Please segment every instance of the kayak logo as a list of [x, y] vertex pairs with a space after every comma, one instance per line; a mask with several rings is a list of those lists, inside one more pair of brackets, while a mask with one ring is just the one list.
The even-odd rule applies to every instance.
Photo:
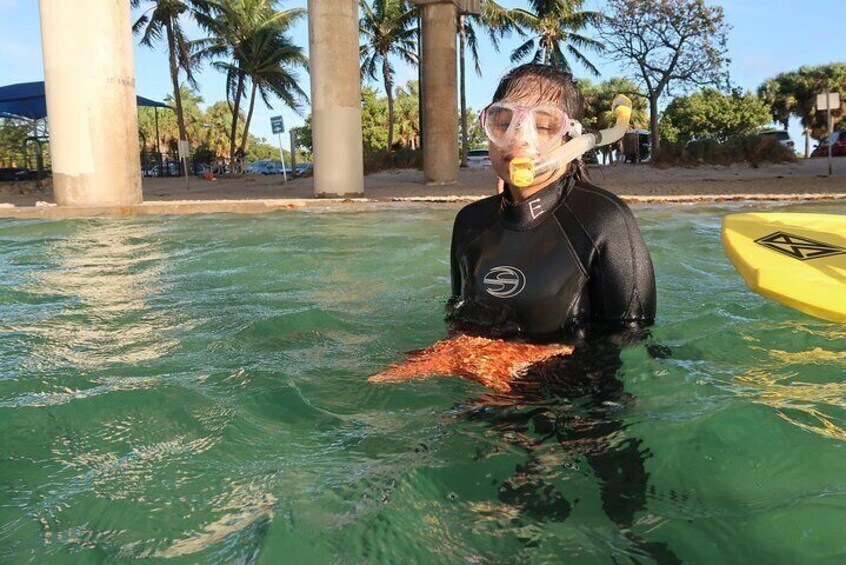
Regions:
[[518, 268], [507, 266], [499, 266], [491, 269], [485, 276], [483, 280], [486, 292], [491, 295], [498, 298], [510, 298], [516, 296], [524, 289], [526, 282], [525, 276]]
[[791, 234], [784, 232], [777, 232], [755, 240], [755, 242], [765, 247], [792, 257], [802, 261], [846, 253], [846, 249], [830, 244]]

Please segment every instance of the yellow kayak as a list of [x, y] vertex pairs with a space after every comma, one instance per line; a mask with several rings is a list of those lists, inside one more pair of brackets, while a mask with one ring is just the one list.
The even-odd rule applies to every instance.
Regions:
[[722, 240], [726, 253], [749, 287], [760, 294], [813, 316], [846, 324], [846, 215], [790, 213], [744, 213], [725, 215], [722, 229]]

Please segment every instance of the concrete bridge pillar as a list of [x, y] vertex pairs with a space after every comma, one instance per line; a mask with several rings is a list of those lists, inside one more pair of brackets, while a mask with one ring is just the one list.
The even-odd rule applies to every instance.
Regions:
[[317, 197], [360, 196], [364, 193], [359, 56], [359, 0], [308, 0], [309, 24], [309, 45], [314, 163], [314, 190]]
[[458, 8], [454, 0], [412, 0], [421, 10], [422, 31], [422, 46], [423, 142], [424, 176], [426, 183], [439, 184], [450, 184], [457, 181], [458, 171], [458, 126], [456, 42], [456, 32]]
[[137, 116], [129, 1], [123, 0], [40, 0], [39, 4], [54, 193], [57, 205], [69, 206], [137, 205], [142, 202]]

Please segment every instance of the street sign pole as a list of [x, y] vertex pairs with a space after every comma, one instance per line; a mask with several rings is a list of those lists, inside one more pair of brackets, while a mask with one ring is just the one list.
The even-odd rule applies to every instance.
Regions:
[[292, 176], [296, 177], [297, 173], [296, 168], [297, 168], [296, 157], [296, 133], [293, 128], [289, 133], [290, 137]]
[[287, 174], [285, 168], [285, 161], [282, 143], [282, 133], [284, 133], [284, 124], [282, 116], [272, 116], [271, 119], [272, 132], [278, 135], [278, 142], [283, 171], [283, 182], [287, 184]]
[[280, 154], [280, 156], [283, 167], [283, 182], [287, 184], [287, 175], [285, 167], [285, 161], [282, 143], [282, 136], [279, 132], [278, 139]]
[[190, 185], [188, 173], [188, 156], [190, 148], [188, 140], [178, 140], [177, 148], [180, 159], [182, 163], [185, 177], [186, 186], [186, 190], [190, 190]]
[[832, 144], [833, 124], [830, 93], [826, 89], [826, 101], [828, 106], [827, 111], [827, 121], [829, 141], [828, 144], [828, 175], [832, 177]]
[[817, 111], [826, 111], [826, 118], [828, 138], [827, 144], [828, 158], [828, 175], [832, 177], [832, 149], [833, 123], [832, 110], [840, 108], [841, 102], [839, 93], [831, 93], [827, 88], [824, 93], [817, 95]]

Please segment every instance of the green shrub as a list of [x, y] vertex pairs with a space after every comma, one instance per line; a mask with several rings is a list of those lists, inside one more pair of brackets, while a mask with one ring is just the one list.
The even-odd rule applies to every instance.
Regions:
[[651, 165], [658, 167], [683, 166], [688, 167], [703, 165], [728, 165], [740, 163], [746, 163], [754, 168], [763, 163], [776, 163], [793, 162], [797, 160], [793, 151], [783, 146], [776, 140], [753, 135], [732, 137], [723, 142], [713, 139], [694, 140], [688, 143], [665, 143], [651, 159]]

